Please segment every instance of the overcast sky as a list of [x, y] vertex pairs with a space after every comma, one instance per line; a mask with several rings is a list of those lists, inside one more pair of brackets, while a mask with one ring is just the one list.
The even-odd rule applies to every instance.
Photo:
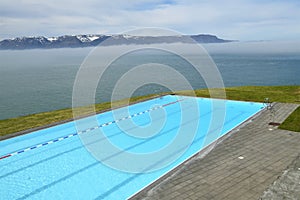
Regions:
[[105, 34], [115, 34], [137, 28], [150, 27], [154, 27], [171, 29], [186, 34], [197, 34], [202, 33], [213, 34], [225, 39], [250, 40], [300, 40], [300, 0], [294, 0], [189, 0], [79, 0], [0, 0], [0, 39], [22, 36], [58, 36], [68, 34], [86, 34], [90, 33]]

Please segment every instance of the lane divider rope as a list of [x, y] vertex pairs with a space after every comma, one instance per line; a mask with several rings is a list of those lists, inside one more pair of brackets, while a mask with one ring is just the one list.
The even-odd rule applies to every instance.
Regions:
[[54, 139], [50, 141], [41, 143], [37, 145], [13, 152], [0, 157], [0, 160], [16, 155], [29, 151], [35, 149], [60, 141], [64, 140], [68, 138], [92, 131], [93, 130], [107, 126], [122, 121], [133, 118], [134, 117], [150, 112], [167, 106], [177, 103], [184, 100], [186, 98], [181, 99], [173, 102], [172, 102], [158, 106], [156, 106], [147, 110], [136, 113], [133, 114], [116, 120], [101, 124], [101, 125], [90, 128], [71, 134], [61, 137]]

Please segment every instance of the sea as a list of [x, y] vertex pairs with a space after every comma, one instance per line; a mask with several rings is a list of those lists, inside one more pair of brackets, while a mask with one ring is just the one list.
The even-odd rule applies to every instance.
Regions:
[[[66, 48], [62, 49], [44, 49], [22, 50], [0, 50], [0, 120], [42, 112], [72, 107], [72, 95], [74, 83], [79, 70], [87, 61], [88, 56], [93, 52], [94, 48]], [[207, 54], [215, 64], [216, 68], [220, 74], [225, 87], [256, 85], [260, 86], [279, 85], [300, 85], [300, 41], [250, 41], [248, 42], [238, 42], [214, 44], [204, 44], [203, 47]], [[95, 102], [103, 102], [110, 101], [111, 96], [111, 92], [117, 82], [132, 69], [138, 65], [156, 63], [172, 67], [181, 74], [186, 77], [193, 89], [208, 88], [206, 82], [201, 78], [194, 76], [195, 72], [194, 68], [187, 66], [191, 64], [179, 56], [171, 53], [156, 51], [146, 51], [136, 53], [128, 54], [112, 61], [108, 69], [99, 82], [95, 94]], [[172, 90], [166, 85], [161, 85], [155, 80], [152, 84], [137, 85], [135, 91], [129, 96], [136, 96]], [[171, 74], [166, 73], [159, 75], [167, 77], [172, 75]], [[101, 58], [97, 62], [101, 66]]]

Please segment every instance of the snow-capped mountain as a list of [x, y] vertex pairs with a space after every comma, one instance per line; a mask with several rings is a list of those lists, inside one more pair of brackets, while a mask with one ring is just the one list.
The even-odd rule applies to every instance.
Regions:
[[98, 45], [106, 39], [110, 38], [109, 43], [102, 43], [105, 45], [110, 45], [133, 44], [142, 44], [165, 43], [170, 43], [181, 42], [186, 43], [191, 41], [190, 38], [194, 39], [194, 41], [201, 43], [217, 43], [230, 42], [233, 40], [224, 40], [217, 37], [213, 35], [207, 35], [203, 34], [187, 36], [143, 36], [119, 35], [107, 35], [91, 34], [86, 35], [67, 35], [56, 37], [46, 37], [42, 36], [32, 37], [24, 37], [11, 39], [7, 39], [0, 41], [0, 49], [24, 49], [47, 48], [68, 48], [89, 47]]

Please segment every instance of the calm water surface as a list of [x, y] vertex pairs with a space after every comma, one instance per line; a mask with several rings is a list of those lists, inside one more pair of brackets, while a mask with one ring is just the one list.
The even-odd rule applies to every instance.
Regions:
[[[89, 48], [77, 49], [26, 50], [20, 51], [0, 51], [0, 119], [4, 119], [41, 112], [64, 108], [71, 107], [72, 103], [72, 94], [73, 84], [78, 70], [84, 59], [92, 49]], [[297, 48], [295, 51], [288, 51], [288, 48], [275, 51], [270, 44], [270, 51], [266, 50], [258, 45], [260, 50], [255, 52], [255, 45], [243, 44], [234, 45], [230, 44], [215, 45], [205, 45], [217, 66], [223, 78], [224, 86], [259, 85], [300, 85], [300, 52]], [[111, 97], [109, 91], [120, 76], [127, 70], [138, 64], [151, 62], [162, 63], [173, 67], [181, 73], [185, 75], [190, 82], [193, 88], [205, 88], [206, 86], [203, 80], [193, 76], [193, 71], [184, 60], [175, 55], [151, 53], [143, 56], [139, 55], [130, 55], [113, 63], [111, 68], [106, 73], [96, 93], [96, 101], [101, 102], [108, 101]], [[156, 85], [148, 85], [137, 90], [134, 95], [140, 95], [163, 91], [167, 89]], [[244, 48], [247, 51], [239, 51]]]

